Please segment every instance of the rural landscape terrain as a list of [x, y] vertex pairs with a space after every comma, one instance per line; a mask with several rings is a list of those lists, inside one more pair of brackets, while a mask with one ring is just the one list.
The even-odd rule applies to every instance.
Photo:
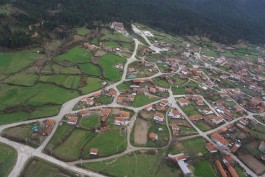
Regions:
[[[156, 176], [160, 177], [181, 176], [263, 176], [265, 172], [265, 113], [264, 94], [265, 73], [264, 58], [265, 48], [241, 42], [230, 46], [221, 44], [199, 36], [175, 37], [152, 29], [137, 23], [131, 25], [134, 33], [128, 34], [122, 23], [114, 22], [109, 25], [100, 26], [96, 29], [76, 28], [71, 42], [54, 41], [41, 48], [34, 48], [13, 52], [0, 52], [1, 89], [0, 98], [1, 102], [0, 127], [1, 134], [0, 141], [0, 176], [103, 176]], [[47, 53], [52, 54], [47, 59]]]
[[[174, 177], [178, 176], [207, 177], [261, 177], [265, 175], [265, 49], [264, 45], [239, 40], [234, 44], [225, 44], [213, 40], [209, 37], [200, 35], [173, 35], [136, 22], [128, 24], [114, 21], [110, 23], [96, 23], [91, 26], [75, 27], [71, 30], [59, 28], [53, 33], [48, 32], [49, 24], [42, 22], [29, 24], [26, 28], [30, 32], [24, 32], [31, 38], [23, 37], [23, 33], [15, 33], [16, 37], [1, 42], [8, 42], [10, 48], [1, 48], [0, 61], [0, 177], [41, 177], [64, 176], [97, 177], [105, 176], [130, 177]], [[8, 18], [10, 14], [20, 14], [20, 20], [26, 19], [22, 10], [4, 4], [0, 9], [0, 18]], [[39, 44], [44, 36], [52, 39]], [[31, 45], [21, 46], [26, 41], [31, 41]], [[58, 13], [49, 10], [49, 14]]]

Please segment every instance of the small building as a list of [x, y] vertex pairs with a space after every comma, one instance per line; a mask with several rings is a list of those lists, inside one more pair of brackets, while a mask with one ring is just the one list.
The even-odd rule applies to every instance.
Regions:
[[92, 98], [84, 98], [80, 101], [87, 104], [88, 105], [92, 106], [94, 103], [94, 99]]
[[89, 110], [83, 110], [78, 113], [80, 117], [83, 117], [89, 115]]
[[186, 99], [182, 98], [178, 101], [181, 107], [186, 106], [188, 106], [190, 103], [190, 101]]
[[181, 118], [181, 114], [177, 109], [173, 109], [173, 107], [168, 114], [169, 117], [174, 118]]
[[120, 114], [119, 112], [120, 117], [123, 117], [125, 119], [129, 119], [130, 117], [130, 112], [124, 111], [120, 111]]
[[90, 155], [96, 155], [94, 156], [98, 155], [98, 151], [100, 151], [96, 148], [91, 148], [90, 151]]
[[153, 140], [157, 140], [158, 139], [158, 135], [154, 133], [150, 133], [149, 136], [150, 139]]
[[217, 148], [214, 146], [215, 145], [209, 142], [208, 141], [205, 145], [207, 149], [210, 153], [214, 153], [217, 152]]
[[111, 111], [111, 109], [109, 108], [105, 108], [107, 109], [104, 109], [101, 115], [101, 116], [105, 116], [108, 117]]
[[184, 176], [185, 177], [189, 177], [191, 174], [191, 172], [184, 161], [182, 160], [178, 160], [180, 161], [177, 161], [179, 168], [180, 166], [181, 171]]
[[217, 133], [213, 133], [212, 132], [211, 137], [213, 140], [214, 141], [218, 144], [217, 145], [221, 146], [219, 147], [227, 148], [227, 147], [229, 143], [227, 140]]
[[76, 125], [78, 121], [78, 117], [72, 117], [68, 119], [68, 124], [71, 125]]
[[212, 121], [213, 123], [217, 125], [223, 122], [224, 120], [222, 117], [218, 116], [217, 116], [213, 118]]
[[159, 112], [155, 112], [154, 118], [153, 119], [157, 122], [163, 122], [164, 120], [164, 115], [163, 114]]
[[145, 105], [144, 110], [149, 111], [155, 110], [153, 109], [153, 105], [151, 104], [146, 106]]
[[224, 169], [219, 160], [216, 160], [215, 163], [222, 177], [228, 177]]
[[47, 119], [45, 123], [45, 127], [54, 127], [54, 126], [56, 122], [55, 120], [51, 119]]
[[168, 103], [168, 100], [164, 99], [162, 100], [161, 100], [159, 104], [160, 104], [160, 106], [164, 107], [168, 105], [169, 101]]
[[174, 124], [170, 124], [172, 131], [173, 136], [177, 136], [179, 132], [180, 128], [179, 127], [175, 122]]
[[122, 117], [115, 117], [115, 121], [114, 124], [120, 126], [127, 126], [129, 123], [130, 122], [126, 119]]

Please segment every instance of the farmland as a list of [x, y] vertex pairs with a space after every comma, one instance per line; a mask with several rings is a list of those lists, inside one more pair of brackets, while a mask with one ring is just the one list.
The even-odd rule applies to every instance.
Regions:
[[0, 143], [0, 150], [1, 148], [0, 155], [0, 176], [3, 177], [7, 177], [10, 172], [15, 164], [16, 160], [16, 158], [17, 154], [15, 150], [8, 146], [4, 144]]

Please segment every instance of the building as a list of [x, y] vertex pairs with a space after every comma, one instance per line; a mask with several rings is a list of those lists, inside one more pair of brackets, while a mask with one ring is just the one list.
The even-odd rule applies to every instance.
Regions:
[[94, 103], [94, 99], [92, 98], [84, 98], [80, 101], [87, 104], [88, 105], [92, 106]]
[[181, 113], [177, 110], [172, 108], [168, 114], [169, 117], [174, 118], [181, 118]]
[[80, 117], [83, 117], [89, 115], [89, 110], [83, 110], [78, 113]]
[[259, 150], [265, 153], [265, 141], [262, 141], [259, 146], [259, 148], [258, 146]]
[[228, 177], [224, 169], [219, 160], [216, 160], [215, 163], [222, 177]]
[[76, 125], [78, 121], [78, 117], [70, 117], [68, 120], [68, 124], [71, 125]]
[[207, 142], [205, 145], [207, 149], [210, 153], [214, 153], [217, 152], [217, 148], [212, 144], [213, 143]]
[[217, 133], [213, 133], [211, 134], [211, 138], [212, 138], [214, 142], [216, 142], [218, 146], [225, 148], [227, 148], [227, 147], [229, 143], [227, 140]]
[[158, 135], [154, 133], [150, 133], [149, 136], [150, 139], [153, 140], [157, 140], [158, 139]]
[[179, 132], [179, 130], [180, 130], [178, 125], [175, 123], [174, 124], [170, 124], [172, 131], [173, 136], [177, 136]]
[[130, 122], [126, 119], [122, 117], [115, 117], [115, 121], [114, 124], [120, 126], [127, 126], [129, 123]]
[[178, 101], [181, 107], [186, 106], [188, 106], [190, 103], [190, 101], [186, 99], [182, 98]]
[[155, 112], [154, 118], [153, 119], [157, 122], [163, 122], [164, 120], [164, 115], [163, 114], [159, 112]]
[[212, 121], [213, 123], [217, 125], [218, 124], [222, 123], [224, 120], [222, 117], [217, 116], [213, 118]]
[[184, 161], [182, 160], [178, 160], [180, 161], [177, 161], [179, 168], [180, 166], [181, 171], [184, 176], [185, 177], [189, 177], [191, 174], [191, 172]]
[[90, 155], [96, 155], [94, 156], [98, 155], [98, 151], [100, 151], [96, 148], [91, 148], [90, 151]]

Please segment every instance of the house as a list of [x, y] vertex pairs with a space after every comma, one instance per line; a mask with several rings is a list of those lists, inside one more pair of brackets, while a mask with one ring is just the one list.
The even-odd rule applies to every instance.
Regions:
[[178, 160], [180, 161], [177, 161], [179, 168], [180, 166], [181, 171], [184, 176], [185, 177], [189, 177], [191, 174], [191, 172], [184, 161], [182, 160]]
[[182, 98], [178, 101], [181, 107], [186, 106], [188, 106], [190, 103], [190, 101], [186, 99]]
[[129, 119], [130, 117], [130, 112], [124, 111], [120, 111], [119, 115], [121, 115], [119, 116], [125, 119]]
[[203, 116], [198, 114], [196, 115], [189, 116], [189, 118], [193, 121], [198, 121], [203, 119]]
[[228, 177], [224, 169], [219, 160], [216, 160], [215, 163], [222, 177]]
[[235, 109], [237, 113], [243, 113], [244, 111], [242, 107], [240, 105], [236, 104], [233, 108]]
[[221, 117], [217, 116], [213, 118], [212, 121], [213, 123], [217, 125], [223, 122], [225, 120]]
[[94, 103], [94, 99], [92, 98], [84, 98], [80, 101], [86, 103], [88, 105], [92, 106]]
[[90, 155], [96, 155], [94, 156], [98, 155], [98, 151], [100, 151], [96, 148], [91, 148], [90, 151]]
[[217, 148], [212, 144], [213, 143], [207, 142], [205, 145], [207, 149], [210, 153], [214, 153], [217, 152]]
[[126, 97], [122, 96], [118, 96], [117, 99], [117, 103], [121, 104], [125, 102], [126, 101]]
[[150, 93], [156, 93], [156, 88], [154, 87], [150, 87], [149, 90]]
[[108, 94], [109, 96], [114, 97], [115, 97], [117, 93], [115, 89], [111, 88], [110, 90], [109, 88]]
[[202, 113], [206, 115], [213, 114], [214, 113], [212, 109], [208, 108], [207, 108], [203, 110], [202, 109]]
[[226, 163], [232, 164], [235, 164], [236, 163], [235, 159], [231, 156], [229, 155], [227, 155], [223, 157], [223, 161], [226, 165]]
[[85, 43], [82, 45], [88, 49], [92, 50], [96, 48], [96, 46], [94, 45], [90, 45], [89, 43]]
[[225, 148], [228, 146], [229, 142], [227, 140], [217, 133], [212, 133], [211, 135], [211, 139], [212, 138], [214, 142], [216, 142], [218, 146]]
[[68, 119], [68, 124], [71, 125], [76, 125], [78, 121], [78, 117], [72, 117]]
[[111, 111], [111, 109], [109, 108], [105, 108], [107, 109], [104, 109], [101, 115], [101, 116], [105, 116], [108, 117]]
[[98, 98], [102, 96], [102, 92], [98, 92], [93, 95], [94, 98]]
[[202, 100], [198, 100], [197, 99], [196, 104], [200, 106], [204, 105], [204, 101]]
[[234, 168], [228, 163], [226, 163], [227, 168], [231, 176], [232, 177], [239, 177]]
[[175, 124], [172, 124], [170, 125], [172, 129], [172, 132], [173, 136], [177, 136], [179, 132], [179, 126], [178, 125], [174, 123]]
[[150, 139], [153, 140], [157, 140], [158, 139], [158, 135], [154, 133], [150, 133], [149, 136]]
[[169, 117], [174, 118], [181, 118], [181, 114], [177, 109], [173, 109], [173, 107], [168, 114]]
[[258, 148], [259, 150], [265, 153], [265, 141], [261, 141], [261, 142]]
[[154, 118], [153, 119], [157, 122], [163, 122], [164, 120], [164, 115], [163, 114], [159, 112], [155, 112]]
[[80, 117], [83, 117], [89, 115], [89, 110], [83, 110], [78, 113]]
[[54, 127], [54, 126], [56, 122], [55, 120], [51, 119], [47, 119], [45, 123], [45, 127]]
[[146, 106], [145, 105], [144, 110], [149, 111], [155, 110], [153, 108], [153, 104], [152, 106], [151, 104]]
[[241, 144], [235, 143], [230, 150], [233, 154], [234, 153], [239, 149], [240, 145]]
[[174, 155], [172, 154], [168, 154], [168, 158], [176, 162], [180, 160], [181, 160], [185, 161], [187, 158], [187, 156], [182, 153]]
[[128, 71], [131, 72], [135, 72], [136, 71], [135, 68], [128, 68]]
[[162, 100], [161, 100], [159, 104], [160, 104], [160, 106], [164, 107], [168, 105], [169, 101], [168, 103], [168, 100], [164, 99]]
[[126, 119], [122, 117], [115, 117], [115, 121], [114, 124], [116, 125], [123, 126], [127, 126], [129, 123], [130, 122]]

